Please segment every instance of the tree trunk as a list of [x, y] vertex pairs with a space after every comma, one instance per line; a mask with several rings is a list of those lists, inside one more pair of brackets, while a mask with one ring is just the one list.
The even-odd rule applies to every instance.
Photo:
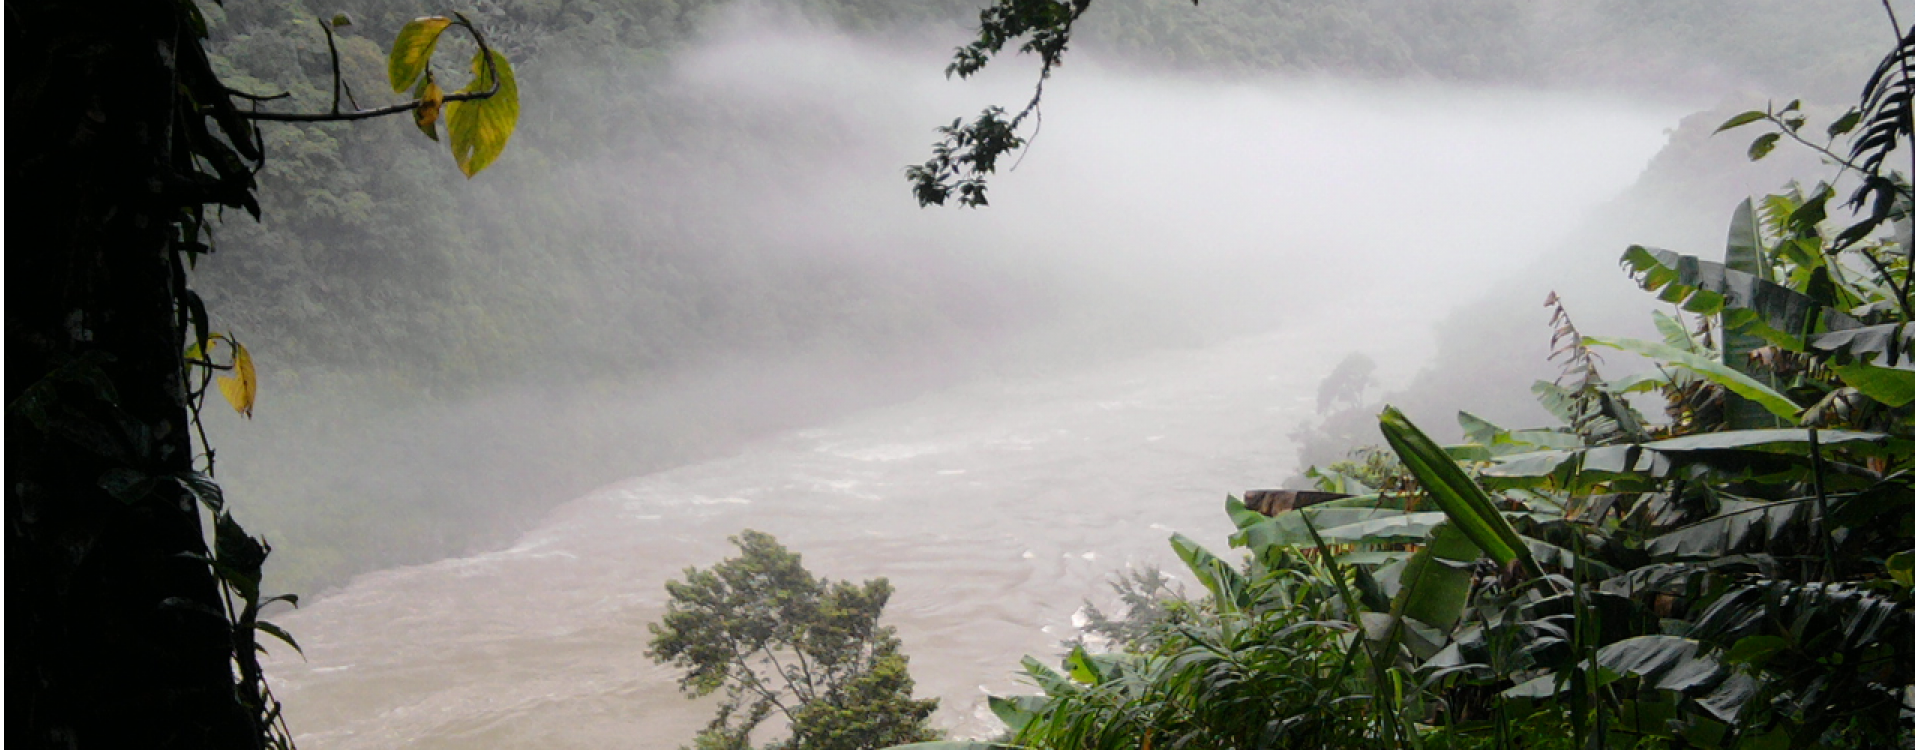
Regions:
[[199, 509], [173, 476], [186, 476], [193, 466], [174, 293], [179, 268], [172, 244], [183, 209], [196, 205], [162, 188], [194, 168], [170, 147], [180, 122], [199, 113], [181, 112], [176, 52], [199, 41], [186, 26], [185, 2], [126, 3], [31, 0], [8, 3], [7, 39], [12, 66], [7, 77], [9, 239], [6, 317], [6, 602], [14, 618], [8, 629], [8, 740], [22, 748], [258, 748], [262, 735], [237, 694], [230, 633], [208, 565]]

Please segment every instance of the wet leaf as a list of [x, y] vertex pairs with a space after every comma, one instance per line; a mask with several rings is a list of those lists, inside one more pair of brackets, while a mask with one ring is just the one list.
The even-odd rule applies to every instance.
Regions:
[[304, 658], [304, 651], [295, 640], [291, 634], [276, 624], [263, 620], [255, 621], [255, 628], [270, 635], [291, 647]]
[[1830, 137], [1835, 137], [1850, 132], [1861, 120], [1861, 112], [1857, 109], [1852, 109], [1829, 126], [1827, 132]]
[[[518, 93], [513, 71], [506, 58], [498, 52], [492, 52], [493, 70], [499, 77], [499, 90], [487, 99], [450, 102], [446, 104], [446, 124], [456, 163], [464, 174], [470, 178], [494, 162], [503, 151], [515, 128], [519, 111]], [[474, 80], [459, 93], [484, 93], [494, 88], [494, 78], [482, 53], [476, 53], [473, 62]]]
[[1442, 509], [1458, 530], [1477, 547], [1503, 566], [1518, 562], [1530, 577], [1537, 577], [1542, 573], [1517, 533], [1483, 490], [1461, 470], [1458, 464], [1416, 427], [1397, 409], [1388, 405], [1380, 415], [1382, 433], [1408, 470]]
[[1763, 119], [1767, 116], [1765, 112], [1754, 110], [1741, 113], [1731, 118], [1716, 128], [1715, 133], [1727, 130], [1754, 122]]
[[1583, 340], [1588, 346], [1604, 346], [1634, 353], [1674, 366], [1684, 368], [1759, 404], [1770, 413], [1791, 423], [1797, 421], [1800, 407], [1783, 395], [1745, 374], [1722, 363], [1693, 353], [1657, 343], [1633, 339], [1588, 337]]
[[407, 23], [396, 36], [388, 61], [389, 81], [395, 93], [405, 92], [415, 84], [427, 70], [430, 58], [441, 33], [451, 25], [452, 20], [444, 16], [419, 17]]

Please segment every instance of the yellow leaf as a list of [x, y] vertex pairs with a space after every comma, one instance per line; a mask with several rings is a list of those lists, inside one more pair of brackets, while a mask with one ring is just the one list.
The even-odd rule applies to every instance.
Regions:
[[390, 83], [396, 93], [407, 91], [425, 73], [434, 48], [441, 33], [452, 24], [452, 19], [440, 16], [417, 18], [407, 23], [397, 35], [389, 57], [389, 71]]
[[423, 103], [414, 112], [415, 125], [429, 138], [438, 141], [435, 125], [439, 120], [443, 103], [443, 92], [429, 73], [416, 93], [416, 98]]
[[254, 367], [247, 349], [236, 341], [229, 340], [235, 351], [231, 376], [223, 375], [217, 378], [218, 385], [222, 394], [237, 412], [250, 419], [253, 410], [257, 388], [257, 379]]
[[[446, 103], [446, 123], [456, 164], [470, 178], [497, 159], [514, 131], [519, 109], [517, 86], [512, 68], [505, 57], [496, 51], [491, 56], [500, 81], [499, 90], [490, 98]], [[474, 79], [461, 93], [482, 93], [494, 88], [482, 53], [476, 53], [473, 61]]]

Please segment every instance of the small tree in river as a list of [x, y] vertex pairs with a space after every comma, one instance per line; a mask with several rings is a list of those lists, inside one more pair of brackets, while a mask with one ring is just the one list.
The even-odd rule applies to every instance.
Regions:
[[725, 698], [712, 722], [694, 740], [699, 750], [741, 750], [751, 747], [751, 733], [777, 713], [791, 734], [768, 744], [767, 748], [854, 750], [936, 739], [938, 734], [927, 722], [939, 701], [912, 699], [913, 683], [893, 629], [877, 623], [893, 589], [883, 577], [859, 584], [816, 577], [770, 535], [748, 529], [731, 540], [743, 553], [704, 570], [688, 568], [685, 581], [668, 582], [669, 606], [661, 622], [650, 624], [650, 657], [686, 670], [679, 683], [689, 697], [703, 697], [725, 689]]

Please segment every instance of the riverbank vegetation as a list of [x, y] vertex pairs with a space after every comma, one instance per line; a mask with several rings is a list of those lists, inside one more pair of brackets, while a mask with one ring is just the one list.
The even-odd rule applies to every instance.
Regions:
[[649, 657], [683, 671], [679, 687], [690, 699], [721, 693], [723, 697], [714, 719], [693, 739], [694, 750], [752, 750], [757, 729], [762, 737], [777, 726], [787, 736], [761, 744], [766, 747], [817, 750], [860, 750], [933, 739], [939, 735], [928, 722], [939, 701], [913, 699], [914, 683], [893, 628], [878, 623], [893, 590], [885, 577], [856, 584], [817, 578], [769, 534], [749, 529], [730, 539], [742, 553], [706, 569], [687, 568], [684, 580], [667, 584], [668, 606], [661, 622], [650, 624]]
[[[980, 375], [1021, 357], [1072, 362], [1194, 340], [1180, 314], [1116, 295], [1097, 264], [1047, 266], [1021, 247], [881, 233], [853, 243], [779, 229], [806, 217], [764, 207], [861, 158], [890, 175], [923, 137], [918, 125], [881, 134], [859, 106], [827, 108], [688, 83], [689, 58], [722, 27], [748, 17], [771, 28], [827, 33], [864, 46], [946, 48], [956, 29], [977, 19], [977, 4], [795, 0], [750, 6], [708, 1], [641, 5], [589, 2], [479, 2], [468, 14], [513, 61], [522, 100], [514, 146], [474, 181], [441, 168], [446, 154], [402, 123], [277, 126], [264, 131], [270, 158], [260, 177], [263, 220], [222, 223], [214, 252], [192, 270], [216, 326], [246, 340], [260, 372], [259, 420], [210, 424], [228, 456], [221, 478], [277, 547], [268, 573], [298, 591], [319, 592], [361, 572], [504, 545], [552, 506], [613, 480], [719, 455], [745, 441]], [[1560, 88], [1658, 99], [1716, 86], [1827, 91], [1865, 60], [1837, 41], [1868, 27], [1873, 17], [1775, 3], [1730, 22], [1721, 12], [1635, 3], [1612, 15], [1502, 0], [1361, 9], [1346, 3], [1208, 3], [1202, 13], [1146, 0], [1104, 2], [1076, 43], [1105, 62], [1229, 79], [1278, 73]], [[352, 17], [336, 34], [341, 67], [354, 93], [370, 101], [387, 81], [376, 29], [397, 29], [424, 8], [382, 2], [279, 1], [206, 7], [211, 65], [238, 89], [292, 95], [286, 105], [324, 108], [332, 95], [328, 47], [315, 18]], [[809, 391], [803, 399], [740, 398], [737, 393], [789, 392], [798, 381]], [[451, 445], [432, 437], [503, 435], [488, 445]], [[603, 407], [620, 399], [646, 402], [615, 420]], [[1207, 304], [1210, 325], [1242, 307]], [[1756, 52], [1789, 48], [1793, 65]], [[873, 153], [898, 134], [899, 152]], [[461, 408], [486, 401], [485, 419]], [[558, 427], [555, 412], [585, 423]]]
[[[1559, 379], [1535, 383], [1531, 395], [1555, 420], [1544, 427], [1508, 428], [1460, 411], [1464, 442], [1442, 448], [1391, 405], [1378, 412], [1377, 427], [1387, 447], [1306, 472], [1322, 490], [1344, 498], [1266, 516], [1229, 497], [1237, 564], [1176, 533], [1171, 546], [1206, 590], [1196, 601], [1142, 601], [1129, 581], [1131, 622], [1121, 627], [1097, 617], [1101, 632], [1123, 633], [1104, 654], [1076, 645], [1057, 669], [1030, 657], [1022, 666], [1040, 694], [993, 698], [992, 709], [1010, 728], [998, 746], [1042, 748], [1308, 747], [1643, 748], [1914, 747], [1913, 197], [1911, 175], [1913, 31], [1888, 12], [1898, 43], [1870, 73], [1854, 107], [1813, 123], [1797, 101], [1736, 114], [1719, 129], [1749, 135], [1752, 160], [1797, 144], [1827, 157], [1828, 177], [1737, 205], [1722, 248], [1707, 257], [1633, 245], [1619, 259], [1632, 279], [1671, 308], [1654, 315], [1658, 341], [1593, 335], [1555, 294], [1542, 313]], [[1625, 377], [1603, 364], [1602, 352], [1639, 354], [1652, 367]]]

